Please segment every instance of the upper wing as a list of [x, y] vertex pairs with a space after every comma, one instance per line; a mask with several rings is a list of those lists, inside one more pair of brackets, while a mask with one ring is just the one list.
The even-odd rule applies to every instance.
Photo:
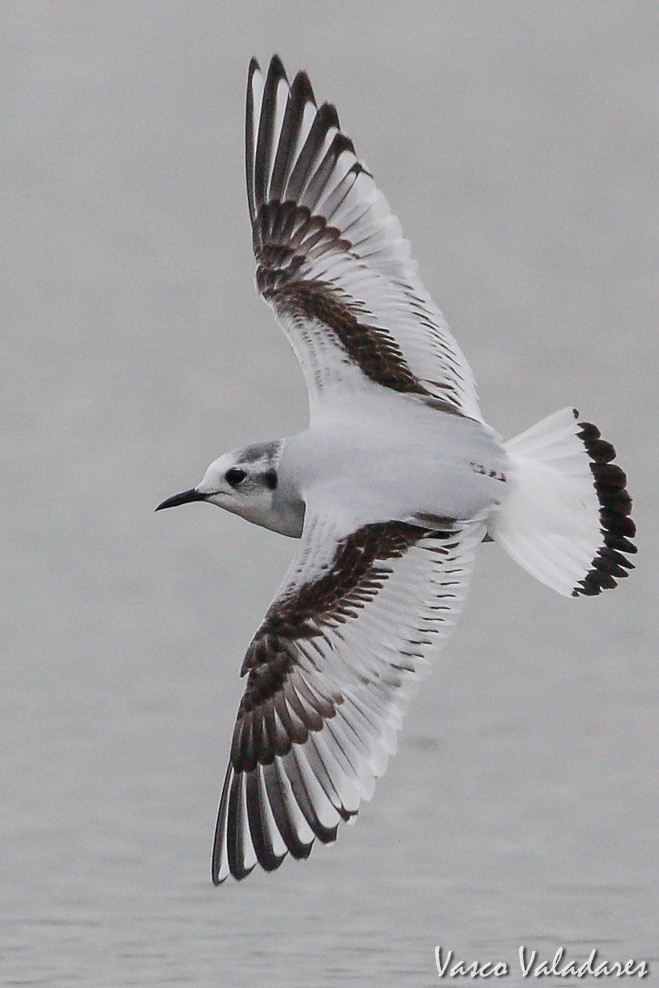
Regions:
[[426, 395], [446, 403], [446, 409], [481, 419], [472, 373], [441, 313], [424, 288], [399, 223], [365, 165], [357, 159], [352, 143], [340, 130], [336, 108], [326, 103], [318, 108], [306, 73], [298, 73], [290, 87], [280, 59], [274, 56], [265, 81], [255, 60], [250, 64], [246, 112], [246, 167], [248, 196], [259, 290], [272, 306], [302, 366], [308, 386], [312, 411], [330, 387], [345, 390], [362, 386], [365, 378], [398, 391]]
[[228, 877], [243, 878], [259, 863], [266, 870], [275, 870], [289, 851], [296, 858], [306, 858], [316, 837], [325, 842], [334, 841], [339, 822], [356, 815], [361, 799], [369, 799], [396, 746], [396, 737], [411, 689], [431, 654], [457, 620], [465, 595], [475, 553], [486, 528], [481, 521], [459, 522], [443, 531], [430, 531], [397, 521], [368, 524], [346, 535], [338, 525], [308, 513], [299, 551], [276, 598], [249, 647], [241, 672], [249, 675], [235, 725], [230, 760], [219, 807], [211, 874], [216, 885]]

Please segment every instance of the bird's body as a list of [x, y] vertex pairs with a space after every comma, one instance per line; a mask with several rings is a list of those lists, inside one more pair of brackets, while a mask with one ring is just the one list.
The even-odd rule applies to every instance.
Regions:
[[396, 520], [413, 522], [419, 518], [468, 519], [496, 510], [502, 495], [502, 479], [508, 459], [493, 431], [480, 422], [438, 410], [422, 399], [367, 385], [363, 391], [350, 396], [350, 400], [325, 408], [305, 431], [284, 441], [279, 468], [281, 484], [304, 502], [317, 498], [341, 505], [351, 523]]
[[307, 857], [315, 840], [333, 841], [340, 822], [352, 819], [387, 766], [411, 691], [460, 614], [478, 548], [486, 537], [497, 542], [529, 573], [564, 596], [595, 595], [627, 575], [634, 531], [624, 472], [613, 463], [614, 448], [572, 408], [562, 409], [506, 444], [482, 418], [471, 371], [440, 312], [422, 284], [399, 225], [328, 104], [317, 107], [307, 76], [300, 72], [290, 85], [278, 57], [272, 59], [266, 79], [252, 61], [248, 83], [246, 137], [247, 185], [259, 290], [273, 309], [302, 366], [309, 394], [310, 425], [297, 435], [230, 451], [212, 462], [198, 487], [164, 501], [161, 508], [196, 500], [207, 501], [301, 542], [282, 585], [247, 651], [241, 672], [248, 677], [236, 723], [218, 818], [212, 868], [213, 881], [245, 877], [258, 864], [273, 871], [287, 855]]

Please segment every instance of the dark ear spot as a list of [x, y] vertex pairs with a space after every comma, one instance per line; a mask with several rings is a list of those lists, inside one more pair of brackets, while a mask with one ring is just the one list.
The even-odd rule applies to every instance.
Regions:
[[276, 490], [278, 483], [278, 479], [276, 471], [273, 469], [268, 469], [265, 474], [265, 482], [267, 486], [270, 490]]

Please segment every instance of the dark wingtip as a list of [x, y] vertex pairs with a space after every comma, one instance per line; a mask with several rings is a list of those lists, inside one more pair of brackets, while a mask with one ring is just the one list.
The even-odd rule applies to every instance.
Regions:
[[324, 102], [318, 110], [318, 116], [322, 119], [323, 123], [327, 128], [334, 127], [338, 130], [340, 127], [340, 123], [338, 113], [334, 105], [330, 103]]
[[232, 869], [231, 873], [234, 879], [241, 881], [248, 877], [255, 870], [256, 863], [248, 868], [243, 866], [237, 865]]
[[338, 158], [340, 154], [347, 150], [353, 154], [355, 154], [355, 149], [352, 140], [342, 133], [340, 132], [335, 135], [332, 144], [332, 153]]
[[635, 554], [638, 548], [628, 540], [636, 535], [636, 526], [631, 517], [632, 500], [626, 488], [627, 480], [625, 472], [611, 461], [616, 457], [615, 447], [602, 438], [599, 429], [591, 423], [580, 422], [578, 434], [590, 458], [590, 467], [600, 507], [600, 519], [603, 542], [593, 560], [590, 571], [574, 588], [572, 595], [595, 596], [603, 590], [615, 588], [618, 580], [625, 577], [634, 566], [623, 554]]
[[280, 58], [277, 54], [274, 54], [271, 59], [268, 68], [266, 80], [266, 89], [275, 88], [281, 80], [288, 82], [285, 70], [282, 62]]
[[317, 105], [315, 95], [308, 75], [306, 71], [301, 71], [296, 74], [291, 88], [295, 95], [305, 103], [310, 102], [315, 106]]
[[269, 74], [278, 79], [285, 79], [287, 82], [287, 75], [282, 61], [278, 54], [274, 53], [272, 57], [269, 66]]

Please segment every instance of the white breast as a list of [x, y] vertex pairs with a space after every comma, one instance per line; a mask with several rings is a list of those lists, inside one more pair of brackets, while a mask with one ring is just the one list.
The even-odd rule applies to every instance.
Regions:
[[319, 490], [335, 504], [344, 505], [347, 515], [362, 523], [391, 519], [408, 520], [418, 513], [461, 519], [472, 518], [496, 507], [502, 495], [507, 457], [494, 431], [479, 422], [433, 409], [417, 398], [375, 387], [345, 404], [328, 407], [307, 431], [286, 440], [279, 467], [281, 480], [304, 501], [309, 490]]

